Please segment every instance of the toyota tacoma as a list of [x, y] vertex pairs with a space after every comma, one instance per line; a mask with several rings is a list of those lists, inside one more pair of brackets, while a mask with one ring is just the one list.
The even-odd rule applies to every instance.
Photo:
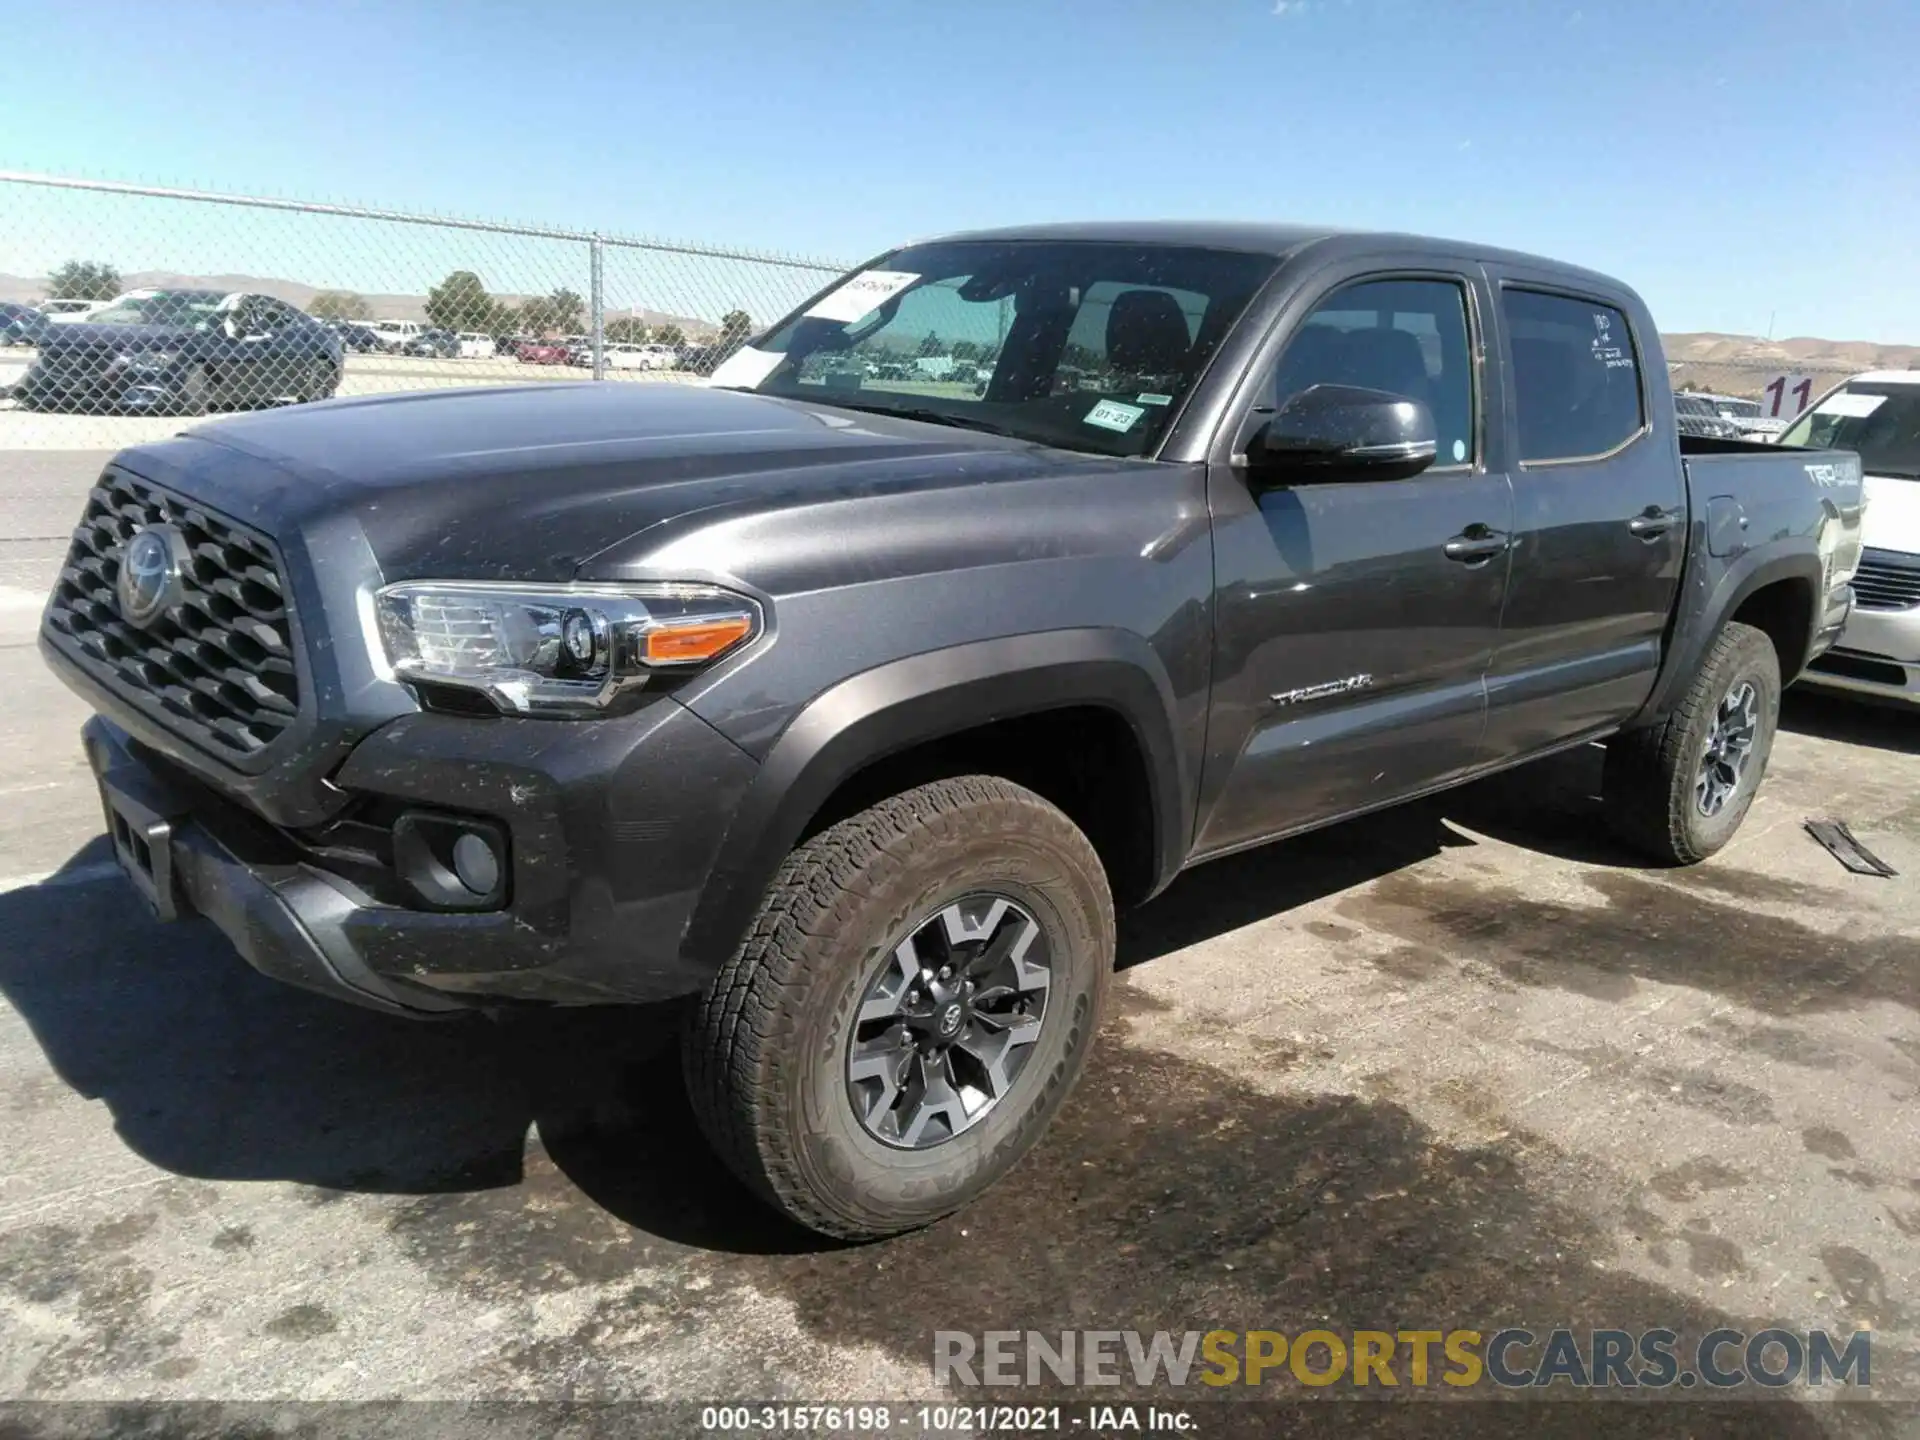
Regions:
[[1781, 693], [1848, 621], [1863, 499], [1856, 456], [1681, 435], [1657, 331], [1636, 294], [1602, 275], [1469, 243], [1267, 226], [1157, 223], [1046, 227], [962, 235], [896, 249], [826, 288], [720, 365], [708, 386], [553, 384], [360, 398], [223, 421], [117, 454], [91, 492], [40, 630], [46, 660], [98, 712], [83, 731], [117, 857], [161, 917], [204, 915], [264, 974], [398, 1015], [686, 999], [685, 1078], [705, 1133], [746, 1184], [793, 1219], [836, 1237], [875, 1237], [932, 1221], [978, 1195], [1033, 1143], [1071, 1090], [1102, 1017], [1114, 958], [1115, 907], [1149, 900], [1188, 866], [1603, 739], [1605, 804], [1619, 832], [1658, 864], [1699, 862], [1735, 833], [1765, 772]]

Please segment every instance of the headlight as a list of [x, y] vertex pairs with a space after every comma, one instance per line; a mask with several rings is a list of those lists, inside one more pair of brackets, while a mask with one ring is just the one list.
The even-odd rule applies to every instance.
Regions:
[[760, 607], [750, 598], [712, 586], [670, 584], [622, 586], [592, 584], [534, 587], [494, 582], [420, 582], [389, 585], [374, 596], [379, 639], [395, 675], [400, 679], [481, 691], [504, 713], [565, 717], [603, 714], [619, 695], [645, 684], [652, 673], [701, 667], [749, 643], [763, 628]]

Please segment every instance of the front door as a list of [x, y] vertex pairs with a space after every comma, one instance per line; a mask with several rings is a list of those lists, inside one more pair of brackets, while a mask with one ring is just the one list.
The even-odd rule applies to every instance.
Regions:
[[1470, 770], [1483, 758], [1484, 679], [1499, 633], [1513, 511], [1507, 475], [1488, 469], [1482, 452], [1475, 307], [1485, 294], [1464, 274], [1358, 279], [1322, 299], [1291, 332], [1245, 429], [1298, 391], [1320, 383], [1363, 386], [1421, 400], [1434, 414], [1439, 451], [1435, 465], [1413, 478], [1302, 483], [1254, 491], [1243, 469], [1217, 466], [1211, 475], [1217, 578], [1213, 703], [1196, 851], [1215, 854], [1349, 811], [1387, 803]]

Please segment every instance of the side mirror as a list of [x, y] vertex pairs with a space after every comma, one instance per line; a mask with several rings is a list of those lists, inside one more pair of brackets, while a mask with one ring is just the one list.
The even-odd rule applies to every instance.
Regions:
[[1250, 440], [1246, 454], [1248, 475], [1265, 478], [1390, 479], [1411, 477], [1432, 465], [1438, 452], [1433, 416], [1423, 403], [1388, 392], [1344, 385], [1320, 384], [1294, 394]]

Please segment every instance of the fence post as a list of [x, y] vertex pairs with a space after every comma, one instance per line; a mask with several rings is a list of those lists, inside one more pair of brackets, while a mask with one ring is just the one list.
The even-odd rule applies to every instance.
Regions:
[[593, 376], [596, 381], [605, 379], [603, 252], [602, 240], [596, 232], [590, 239], [590, 308]]

